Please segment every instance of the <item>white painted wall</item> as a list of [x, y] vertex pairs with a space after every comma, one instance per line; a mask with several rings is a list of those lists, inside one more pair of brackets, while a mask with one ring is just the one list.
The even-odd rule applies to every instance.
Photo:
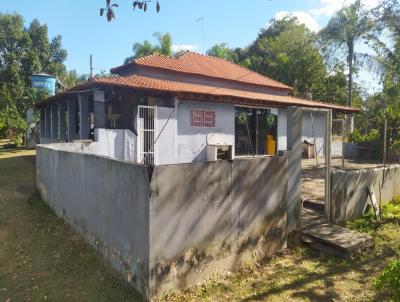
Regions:
[[[182, 101], [178, 104], [177, 125], [177, 163], [199, 162], [207, 160], [207, 136], [213, 135], [218, 137], [224, 143], [234, 146], [235, 142], [235, 123], [234, 125], [235, 108], [234, 104], [199, 101]], [[215, 128], [199, 127], [191, 127], [191, 110], [197, 110], [195, 109], [206, 110], [212, 110], [216, 112], [216, 124]]]
[[155, 164], [160, 165], [171, 164], [176, 162], [177, 154], [177, 108], [160, 107], [156, 107], [157, 112], [156, 133], [155, 138], [159, 137], [158, 138], [155, 145]]
[[[324, 156], [324, 143], [326, 124], [326, 114], [319, 112], [308, 112], [304, 111], [302, 115], [302, 143], [306, 140], [311, 143], [314, 143], [314, 136], [315, 138], [316, 148], [318, 156]], [[310, 117], [312, 113], [313, 118]]]
[[[156, 144], [156, 164], [161, 165], [177, 163], [185, 163], [207, 161], [207, 144], [231, 144], [234, 148], [235, 142], [235, 106], [232, 104], [200, 101], [189, 101], [183, 100], [178, 103], [177, 109], [162, 107], [157, 107], [157, 121], [156, 138], [160, 134]], [[216, 111], [216, 128], [191, 127], [191, 111], [196, 109], [209, 110]], [[287, 150], [287, 126], [286, 109], [272, 109], [273, 113], [278, 114], [278, 150]], [[159, 133], [164, 126], [164, 129], [161, 134]]]
[[277, 140], [277, 150], [280, 151], [286, 151], [287, 149], [287, 110], [283, 108], [279, 108], [278, 110], [277, 108], [278, 114], [278, 118], [277, 135], [278, 139]]
[[80, 142], [60, 143], [52, 145], [54, 149], [72, 152], [84, 153], [104, 156], [120, 160], [136, 162], [136, 137], [130, 130], [120, 129], [95, 129], [95, 142]]

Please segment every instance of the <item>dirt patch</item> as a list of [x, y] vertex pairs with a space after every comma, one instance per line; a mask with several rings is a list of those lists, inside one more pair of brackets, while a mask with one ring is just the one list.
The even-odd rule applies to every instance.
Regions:
[[29, 196], [35, 193], [35, 188], [34, 184], [24, 184], [16, 187], [16, 191], [21, 194]]

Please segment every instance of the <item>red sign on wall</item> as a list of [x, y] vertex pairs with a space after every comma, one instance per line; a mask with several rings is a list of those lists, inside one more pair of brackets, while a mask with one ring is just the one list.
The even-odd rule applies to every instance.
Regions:
[[194, 127], [205, 127], [214, 128], [216, 123], [216, 113], [215, 111], [205, 110], [191, 110], [191, 126]]

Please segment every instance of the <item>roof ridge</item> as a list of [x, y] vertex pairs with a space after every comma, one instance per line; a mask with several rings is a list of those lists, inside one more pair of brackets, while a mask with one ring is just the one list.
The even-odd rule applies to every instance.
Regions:
[[[291, 89], [293, 89], [292, 87], [286, 84], [273, 79], [267, 76], [250, 69], [243, 66], [237, 63], [231, 61], [224, 58], [219, 57], [212, 55], [207, 55], [199, 53], [192, 51], [187, 50], [185, 54], [189, 53], [197, 55], [208, 58], [212, 58], [220, 60], [236, 66], [241, 69], [245, 71], [249, 74], [251, 73], [259, 75], [265, 78], [274, 82], [288, 87]], [[238, 80], [247, 75], [243, 75], [245, 76], [240, 77], [237, 79], [235, 80]]]
[[161, 52], [155, 51], [154, 52], [148, 55], [142, 56], [134, 59], [128, 63], [121, 66], [128, 65], [135, 62], [142, 61], [151, 57], [157, 56], [159, 57], [170, 58], [174, 59], [174, 56], [172, 56], [159, 53]]

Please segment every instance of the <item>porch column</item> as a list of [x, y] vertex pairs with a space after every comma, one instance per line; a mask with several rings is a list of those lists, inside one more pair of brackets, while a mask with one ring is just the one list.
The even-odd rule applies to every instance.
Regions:
[[59, 116], [58, 115], [59, 127], [59, 137], [60, 141], [65, 142], [67, 138], [66, 131], [66, 110], [67, 108], [66, 103], [65, 101], [61, 101], [58, 106], [58, 110]]
[[105, 128], [106, 126], [106, 115], [105, 98], [104, 93], [105, 92], [96, 90], [95, 92], [94, 90], [94, 128]]
[[79, 94], [78, 97], [79, 104], [80, 118], [80, 124], [79, 122], [80, 128], [80, 140], [84, 140], [89, 138], [89, 108], [88, 95], [84, 94]]
[[45, 111], [45, 143], [49, 143], [51, 136], [51, 109], [49, 105], [46, 105], [44, 109]]
[[45, 114], [46, 114], [45, 108], [43, 105], [40, 109], [40, 142], [42, 145], [45, 141], [46, 125], [46, 118]]
[[287, 112], [287, 138], [288, 160], [288, 180], [287, 203], [287, 215], [288, 231], [289, 233], [299, 228], [301, 216], [301, 199], [300, 195], [301, 189], [301, 155], [302, 141], [301, 143], [302, 135], [302, 110], [298, 107], [288, 107]]
[[51, 138], [52, 142], [57, 141], [58, 137], [58, 105], [56, 104], [52, 105], [51, 106]]
[[76, 100], [74, 99], [69, 99], [67, 104], [68, 108], [68, 132], [67, 136], [68, 142], [72, 142], [75, 138], [76, 136]]

